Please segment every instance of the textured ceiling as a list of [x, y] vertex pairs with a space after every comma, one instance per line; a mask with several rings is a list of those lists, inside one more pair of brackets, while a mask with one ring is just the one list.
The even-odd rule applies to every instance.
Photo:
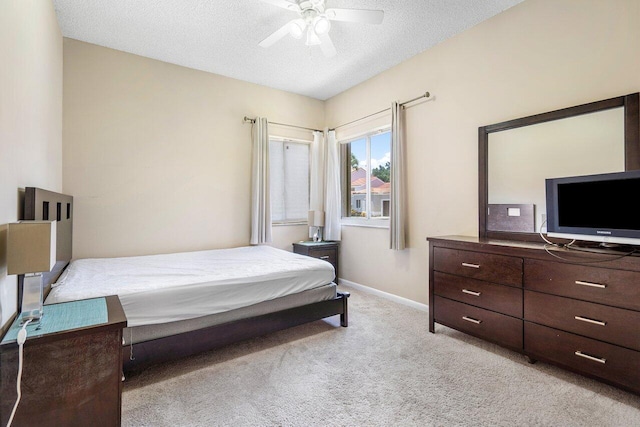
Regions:
[[258, 0], [53, 0], [63, 36], [195, 69], [214, 73], [323, 100], [327, 99], [380, 73], [421, 52], [499, 13], [524, 0], [327, 0], [327, 7], [383, 10], [385, 15], [381, 25], [332, 21], [330, 35], [337, 50], [337, 56], [326, 58], [317, 45], [309, 47], [288, 35], [269, 48], [261, 48], [258, 43], [291, 19], [296, 18], [297, 14]]

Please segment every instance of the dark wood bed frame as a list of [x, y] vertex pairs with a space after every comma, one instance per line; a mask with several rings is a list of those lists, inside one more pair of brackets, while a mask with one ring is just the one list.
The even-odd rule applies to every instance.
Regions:
[[[177, 359], [269, 333], [336, 315], [340, 315], [340, 326], [348, 327], [348, 292], [337, 292], [336, 298], [230, 322], [153, 340], [133, 344], [135, 357], [131, 358], [131, 345], [123, 346], [123, 370], [128, 372], [161, 362]], [[25, 191], [24, 210], [23, 220], [33, 220], [58, 219], [57, 228], [58, 260], [53, 271], [46, 276], [45, 296], [49, 293], [51, 284], [55, 282], [72, 259], [73, 197], [29, 186]], [[22, 283], [19, 277], [19, 301], [21, 301]]]
[[123, 366], [126, 373], [157, 363], [177, 359], [270, 333], [335, 315], [340, 315], [340, 324], [344, 327], [348, 327], [347, 300], [349, 292], [338, 292], [336, 298], [257, 316], [238, 320], [162, 338], [133, 344], [133, 358], [131, 358], [131, 345], [125, 345], [123, 351]]

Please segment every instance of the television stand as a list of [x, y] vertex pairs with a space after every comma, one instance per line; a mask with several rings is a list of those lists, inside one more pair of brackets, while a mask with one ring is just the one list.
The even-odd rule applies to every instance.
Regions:
[[569, 251], [582, 252], [590, 252], [596, 254], [608, 255], [620, 257], [621, 256], [625, 256], [640, 253], [640, 247], [636, 246], [618, 243], [604, 242], [597, 243], [578, 241], [570, 245], [563, 245], [562, 247]]
[[599, 247], [612, 250], [629, 252], [633, 252], [637, 249], [632, 246], [617, 243], [605, 242], [600, 242]]

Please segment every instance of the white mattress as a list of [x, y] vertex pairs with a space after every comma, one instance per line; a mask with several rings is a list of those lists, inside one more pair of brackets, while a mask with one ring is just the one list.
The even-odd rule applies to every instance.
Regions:
[[133, 257], [86, 259], [73, 260], [53, 287], [46, 300], [46, 304], [118, 294], [130, 327], [178, 321], [227, 311], [325, 285], [334, 280], [334, 269], [330, 263], [317, 259], [266, 246], [251, 246], [238, 248]]

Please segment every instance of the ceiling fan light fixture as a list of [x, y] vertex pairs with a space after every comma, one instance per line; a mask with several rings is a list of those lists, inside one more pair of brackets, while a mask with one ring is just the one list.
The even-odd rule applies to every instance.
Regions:
[[332, 57], [338, 54], [329, 34], [331, 27], [331, 21], [354, 22], [358, 23], [381, 24], [384, 16], [384, 10], [326, 8], [326, 0], [260, 0], [262, 1], [297, 13], [298, 17], [283, 25], [260, 42], [259, 46], [267, 48], [288, 34], [295, 38], [300, 39], [305, 36], [305, 46], [319, 46], [326, 57]]
[[307, 27], [307, 31], [305, 45], [310, 46], [318, 45], [322, 44], [320, 39], [311, 26]]
[[291, 36], [299, 40], [302, 36], [306, 27], [306, 22], [302, 19], [296, 19], [290, 23], [289, 30]]
[[313, 23], [313, 28], [316, 34], [319, 35], [327, 34], [331, 28], [331, 24], [329, 20], [326, 16], [321, 15], [317, 17], [316, 17]]

